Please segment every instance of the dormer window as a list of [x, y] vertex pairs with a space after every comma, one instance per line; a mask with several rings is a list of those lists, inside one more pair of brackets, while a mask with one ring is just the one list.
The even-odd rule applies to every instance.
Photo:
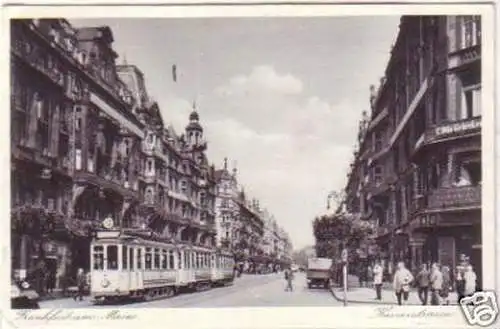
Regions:
[[70, 52], [73, 52], [74, 50], [74, 46], [72, 40], [70, 38], [66, 38], [65, 41], [67, 50]]

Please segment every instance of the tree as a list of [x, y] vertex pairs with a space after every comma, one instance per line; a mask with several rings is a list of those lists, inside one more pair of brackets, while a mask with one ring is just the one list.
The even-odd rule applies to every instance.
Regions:
[[359, 248], [362, 242], [370, 236], [373, 232], [372, 226], [366, 221], [362, 221], [356, 216], [342, 212], [338, 212], [330, 215], [325, 215], [315, 218], [313, 222], [313, 229], [316, 242], [316, 252], [318, 257], [338, 258], [342, 249], [347, 248], [352, 252]]

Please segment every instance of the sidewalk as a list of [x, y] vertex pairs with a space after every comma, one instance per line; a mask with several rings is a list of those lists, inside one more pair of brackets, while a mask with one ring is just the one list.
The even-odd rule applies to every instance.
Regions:
[[[374, 288], [362, 287], [349, 287], [347, 294], [347, 302], [357, 304], [386, 305], [397, 305], [397, 299], [393, 289], [389, 287], [384, 287], [382, 290], [382, 300], [380, 301], [375, 299], [376, 294]], [[409, 298], [406, 305], [416, 306], [421, 305], [418, 295], [417, 289], [412, 289], [409, 295]], [[344, 302], [343, 289], [340, 287], [331, 287], [330, 289], [334, 298], [340, 302]], [[450, 305], [458, 305], [457, 300], [457, 294], [454, 292], [450, 292], [448, 299], [450, 301]], [[430, 303], [430, 293], [429, 291], [428, 302], [428, 306]]]
[[[70, 298], [73, 296], [78, 292], [78, 288], [75, 286], [73, 287], [68, 287], [65, 293], [64, 293], [62, 289], [58, 288], [56, 289], [51, 293], [44, 293], [46, 294], [40, 296], [39, 299], [41, 301], [53, 300], [60, 299]], [[89, 295], [87, 291], [84, 295], [85, 296]]]

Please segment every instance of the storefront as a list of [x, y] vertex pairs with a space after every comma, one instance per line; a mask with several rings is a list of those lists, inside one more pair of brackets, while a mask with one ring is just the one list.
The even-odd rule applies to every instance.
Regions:
[[434, 263], [438, 263], [442, 266], [447, 266], [451, 269], [455, 269], [459, 262], [460, 255], [464, 255], [468, 257], [472, 266], [478, 277], [478, 283], [481, 287], [482, 277], [481, 226], [480, 224], [481, 214], [480, 210], [451, 213], [442, 213], [436, 216], [436, 222], [434, 227], [430, 228], [426, 231], [425, 238], [421, 250], [417, 265], [424, 263], [430, 265]]

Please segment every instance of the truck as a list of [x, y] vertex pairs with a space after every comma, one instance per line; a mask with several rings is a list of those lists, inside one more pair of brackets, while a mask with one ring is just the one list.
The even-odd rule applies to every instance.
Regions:
[[315, 286], [320, 286], [327, 289], [329, 285], [332, 263], [332, 259], [326, 258], [309, 258], [308, 263], [306, 275], [308, 288], [311, 288]]

